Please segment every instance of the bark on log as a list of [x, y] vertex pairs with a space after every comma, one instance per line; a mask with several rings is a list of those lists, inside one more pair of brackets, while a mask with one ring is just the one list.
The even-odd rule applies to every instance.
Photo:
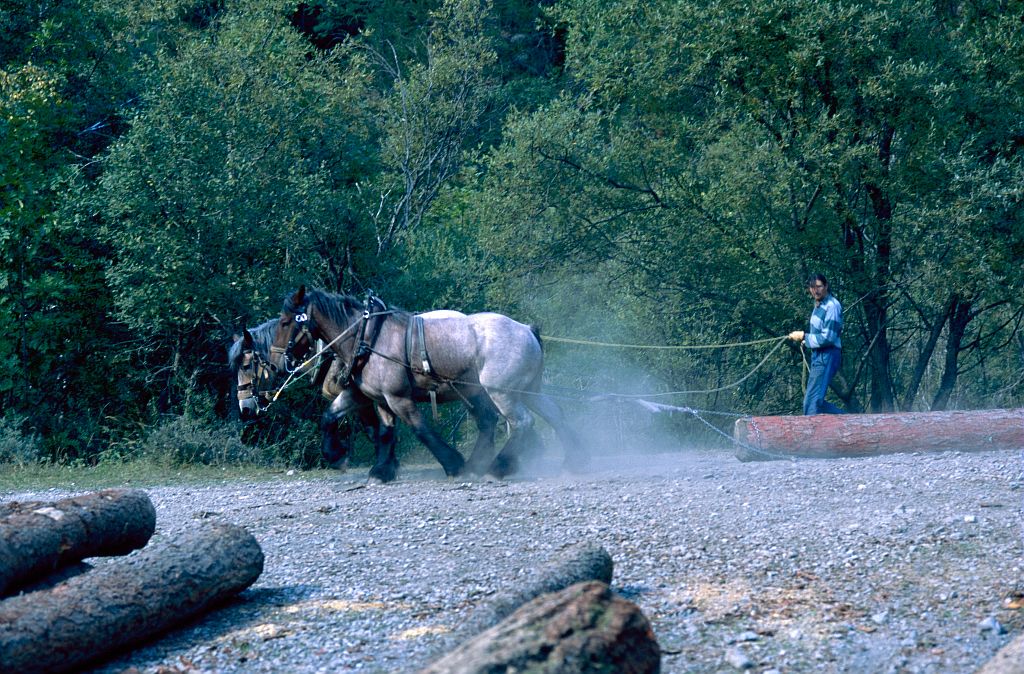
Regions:
[[0, 671], [28, 673], [69, 671], [80, 668], [83, 664], [137, 644], [207, 610], [251, 585], [263, 571], [263, 553], [253, 536], [239, 526], [218, 523], [186, 532], [171, 540], [109, 563], [48, 590], [20, 595], [0, 602]]
[[1024, 448], [1024, 409], [883, 414], [865, 414], [755, 417], [736, 420], [733, 436], [738, 445], [736, 456], [742, 461], [800, 458], [833, 458], [871, 456], [901, 452], [978, 451]]
[[1015, 638], [1001, 649], [986, 663], [975, 674], [1024, 674], [1024, 635]]
[[101, 491], [53, 502], [11, 502], [3, 505], [0, 523], [0, 596], [12, 594], [18, 586], [37, 581], [65, 566], [74, 564], [88, 557], [123, 555], [145, 546], [154, 532], [156, 514], [152, 503], [144, 491], [119, 489]]
[[660, 649], [649, 623], [635, 604], [615, 595], [605, 583], [592, 581], [574, 585], [557, 593], [543, 595], [521, 607], [508, 618], [422, 670], [420, 674], [482, 674], [496, 672], [579, 674], [654, 674], [660, 671]]
[[463, 629], [458, 631], [455, 638], [465, 640], [497, 624], [526, 603], [544, 594], [560, 591], [572, 585], [586, 581], [599, 581], [609, 585], [612, 581], [613, 562], [609, 554], [601, 545], [591, 542], [584, 542], [572, 546], [562, 551], [546, 564], [540, 567], [523, 582], [496, 596], [487, 604], [476, 611], [467, 622]]

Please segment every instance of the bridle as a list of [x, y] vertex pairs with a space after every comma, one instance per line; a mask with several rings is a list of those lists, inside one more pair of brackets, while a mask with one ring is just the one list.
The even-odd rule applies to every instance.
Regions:
[[302, 330], [297, 336], [293, 334], [289, 340], [288, 346], [284, 349], [272, 345], [270, 349], [271, 359], [265, 358], [260, 351], [252, 348], [243, 350], [241, 354], [242, 362], [237, 371], [242, 372], [251, 371], [251, 380], [245, 384], [237, 384], [237, 398], [240, 404], [245, 400], [254, 399], [256, 413], [265, 412], [283, 388], [271, 385], [267, 390], [260, 385], [264, 382], [274, 382], [279, 370], [273, 359], [273, 353], [284, 353], [283, 365], [285, 370], [290, 375], [298, 371], [305, 363], [295, 355], [295, 346], [305, 338], [307, 346], [304, 352], [308, 352], [308, 345], [314, 343], [310, 330], [304, 325]]
[[[339, 377], [345, 382], [364, 365], [372, 350], [371, 343], [375, 340], [380, 328], [379, 321], [368, 343], [366, 332], [371, 318], [395, 313], [372, 291], [368, 289], [361, 316], [358, 321], [351, 324], [328, 343], [321, 348], [316, 355], [329, 351], [334, 344], [347, 337], [354, 339], [356, 344], [349, 361]], [[316, 329], [312, 319], [308, 312], [308, 301], [300, 305], [294, 305], [289, 297], [284, 310], [293, 316], [291, 330], [286, 347], [271, 346], [270, 351], [272, 360], [275, 354], [281, 354], [284, 368], [289, 374], [288, 379], [277, 389], [271, 402], [276, 399], [294, 376], [295, 372], [306, 363], [295, 356], [294, 349], [299, 337], [306, 336], [308, 342], [312, 342], [314, 338], [313, 334]]]
[[261, 383], [265, 380], [271, 380], [276, 372], [276, 367], [266, 359], [255, 349], [246, 349], [241, 354], [242, 362], [238, 370], [239, 372], [248, 371], [252, 372], [250, 380], [247, 384], [237, 384], [237, 398], [239, 403], [251, 399], [255, 399], [255, 408], [257, 413], [265, 410], [269, 404], [269, 396], [274, 390], [264, 392], [261, 387]]

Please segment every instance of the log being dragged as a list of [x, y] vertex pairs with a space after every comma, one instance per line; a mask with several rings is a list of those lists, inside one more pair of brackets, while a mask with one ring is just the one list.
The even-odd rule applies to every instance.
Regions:
[[508, 618], [455, 649], [423, 670], [420, 674], [484, 674], [492, 672], [558, 672], [562, 674], [577, 674], [606, 672], [620, 674], [654, 674], [660, 671], [660, 649], [649, 622], [636, 605], [614, 594], [605, 583], [593, 581], [574, 585], [559, 592], [543, 595], [522, 606]]
[[259, 577], [263, 568], [263, 551], [250, 533], [240, 526], [218, 523], [185, 532], [159, 545], [151, 545], [136, 554], [112, 561], [50, 589], [0, 600], [0, 672], [59, 672], [79, 669], [83, 664], [133, 646], [213, 607], [245, 589]]
[[1013, 450], [1024, 448], [1024, 409], [1006, 410], [988, 410], [908, 413], [752, 417], [737, 420], [734, 427], [734, 438], [738, 445], [736, 456], [742, 461], [800, 458], [830, 458], [857, 457], [910, 452]]
[[154, 532], [156, 516], [154, 506], [145, 492], [138, 490], [111, 489], [51, 502], [11, 502], [3, 505], [0, 520], [0, 597], [10, 594], [20, 586], [44, 578], [62, 567], [75, 564], [88, 557], [123, 555], [145, 546]]

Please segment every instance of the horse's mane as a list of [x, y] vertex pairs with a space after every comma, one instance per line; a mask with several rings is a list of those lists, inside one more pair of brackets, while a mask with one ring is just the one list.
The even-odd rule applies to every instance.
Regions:
[[[350, 322], [353, 313], [361, 313], [364, 309], [364, 301], [351, 295], [331, 293], [321, 289], [308, 289], [305, 294], [305, 302], [309, 305], [315, 306], [318, 311], [329, 318], [338, 325], [344, 326]], [[286, 311], [293, 313], [298, 308], [292, 306], [290, 294], [285, 300], [284, 306]], [[402, 316], [409, 313], [397, 308], [388, 306], [388, 310], [394, 315]]]
[[[278, 318], [273, 318], [250, 330], [254, 343], [254, 347], [264, 358], [269, 357], [270, 348], [277, 334]], [[232, 371], [237, 371], [241, 364], [243, 339], [238, 339], [228, 348], [228, 364]]]

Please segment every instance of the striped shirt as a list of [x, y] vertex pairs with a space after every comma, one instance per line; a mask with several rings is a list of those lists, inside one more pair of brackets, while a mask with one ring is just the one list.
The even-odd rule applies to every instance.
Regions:
[[831, 346], [837, 348], [841, 348], [840, 334], [842, 329], [842, 308], [840, 302], [829, 293], [814, 309], [809, 320], [809, 327], [805, 335], [805, 343], [809, 348], [814, 349]]

